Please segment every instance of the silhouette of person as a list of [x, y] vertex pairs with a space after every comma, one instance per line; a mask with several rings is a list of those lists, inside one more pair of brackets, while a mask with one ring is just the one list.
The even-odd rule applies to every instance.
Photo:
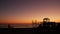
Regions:
[[8, 28], [11, 28], [10, 24], [8, 24]]

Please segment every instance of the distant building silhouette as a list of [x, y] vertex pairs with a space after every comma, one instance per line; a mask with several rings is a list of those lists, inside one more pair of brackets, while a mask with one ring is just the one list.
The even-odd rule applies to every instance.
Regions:
[[44, 18], [43, 20], [43, 24], [42, 22], [38, 27], [38, 30], [55, 30], [56, 28], [56, 23], [54, 22], [50, 22], [50, 19], [48, 18]]
[[45, 18], [44, 17], [43, 22], [42, 21], [36, 29], [34, 29], [34, 32], [39, 32], [37, 33], [43, 32], [47, 32], [45, 31], [50, 32], [60, 32], [60, 21], [59, 23], [55, 22], [51, 22], [49, 18]]

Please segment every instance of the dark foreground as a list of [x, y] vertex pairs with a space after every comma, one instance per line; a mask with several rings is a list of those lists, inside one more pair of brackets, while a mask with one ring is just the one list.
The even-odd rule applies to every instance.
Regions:
[[15, 34], [13, 33], [20, 34], [18, 33], [23, 34], [38, 34], [45, 33], [43, 34], [48, 33], [54, 33], [59, 32], [60, 34], [60, 30], [41, 30], [36, 28], [32, 29], [34, 28], [16, 28], [18, 29], [14, 28], [2, 28], [1, 30], [0, 28], [0, 33], [4, 33], [7, 34], [11, 33]]
[[8, 24], [8, 28], [2, 28], [0, 29], [0, 33], [6, 33], [4, 34], [9, 33], [7, 34], [12, 33], [14, 34], [16, 33], [20, 34], [18, 33], [23, 34], [38, 34], [45, 33], [43, 34], [48, 33], [48, 34], [51, 33], [58, 33], [56, 32], [60, 33], [60, 23], [50, 22], [44, 22], [41, 24], [36, 28], [13, 28], [9, 25]]

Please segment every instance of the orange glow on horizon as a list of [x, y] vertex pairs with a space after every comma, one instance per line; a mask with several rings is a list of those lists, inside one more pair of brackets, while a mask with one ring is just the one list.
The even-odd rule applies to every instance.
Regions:
[[[7, 23], [32, 23], [32, 20], [0, 20], [0, 22]], [[60, 20], [57, 20], [57, 19], [53, 21], [51, 20], [53, 22], [60, 22]], [[42, 20], [40, 21], [41, 20], [37, 20], [37, 22], [42, 22]]]

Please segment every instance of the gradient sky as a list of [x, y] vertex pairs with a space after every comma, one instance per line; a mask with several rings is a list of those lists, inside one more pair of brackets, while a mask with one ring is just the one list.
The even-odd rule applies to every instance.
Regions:
[[26, 23], [29, 22], [29, 23], [33, 20], [42, 21], [43, 18], [47, 17], [51, 19], [51, 21], [56, 21], [56, 22], [60, 21], [60, 1], [56, 0], [55, 2], [55, 0], [53, 1], [49, 0], [51, 1], [47, 0], [38, 0], [40, 1], [36, 0], [18, 0], [20, 1], [16, 0], [0, 0], [0, 22], [5, 22], [12, 23], [16, 22], [14, 23], [20, 23], [18, 22], [22, 23]]

